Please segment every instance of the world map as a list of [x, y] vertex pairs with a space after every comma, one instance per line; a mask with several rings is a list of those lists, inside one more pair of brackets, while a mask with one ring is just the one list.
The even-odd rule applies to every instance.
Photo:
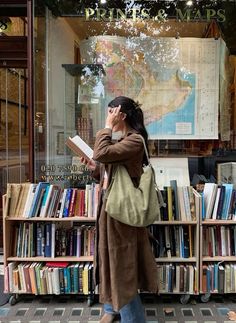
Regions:
[[211, 139], [218, 138], [218, 108], [219, 86], [219, 60], [220, 44], [218, 40], [212, 39], [200, 39], [194, 38], [182, 39], [162, 38], [156, 39], [148, 37], [137, 37], [129, 38], [113, 36], [97, 36], [82, 42], [81, 51], [83, 63], [90, 63], [102, 64], [106, 74], [103, 80], [104, 106], [116, 96], [123, 95], [130, 97], [142, 104], [145, 122], [150, 139]]

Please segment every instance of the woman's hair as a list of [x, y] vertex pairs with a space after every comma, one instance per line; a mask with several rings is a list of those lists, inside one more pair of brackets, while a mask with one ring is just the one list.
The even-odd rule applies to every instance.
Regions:
[[[125, 119], [128, 125], [142, 135], [145, 141], [147, 149], [148, 149], [148, 134], [144, 124], [144, 119], [143, 112], [141, 108], [141, 104], [140, 104], [132, 99], [124, 96], [119, 96], [112, 100], [108, 105], [108, 106], [112, 108], [116, 107], [121, 106], [121, 110], [120, 111], [126, 114], [126, 119]], [[143, 161], [146, 165], [147, 164], [147, 160], [146, 155], [145, 153]]]

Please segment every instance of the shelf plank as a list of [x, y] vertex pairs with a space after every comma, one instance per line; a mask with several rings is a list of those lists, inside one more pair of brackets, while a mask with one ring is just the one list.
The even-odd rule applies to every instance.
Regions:
[[62, 261], [69, 262], [80, 262], [93, 261], [93, 256], [83, 256], [79, 257], [73, 256], [75, 257], [68, 256], [64, 256], [62, 257], [22, 257], [9, 257], [8, 256], [7, 261], [27, 262], [64, 262]]
[[220, 261], [227, 262], [235, 262], [236, 260], [236, 256], [217, 256], [213, 257], [207, 256], [203, 256], [202, 261], [207, 262], [222, 262]]
[[176, 221], [155, 221], [154, 224], [161, 225], [193, 225], [197, 224], [197, 221], [180, 221], [174, 220]]
[[27, 218], [23, 217], [6, 217], [6, 221], [24, 221], [36, 222], [40, 221], [49, 222], [56, 222], [54, 221], [61, 222], [96, 222], [96, 218], [92, 217], [75, 217], [57, 218], [38, 217]]
[[162, 262], [166, 262], [170, 263], [174, 262], [187, 263], [195, 262], [197, 261], [196, 257], [187, 258], [177, 257], [173, 257], [169, 258], [165, 257], [161, 257], [159, 258], [155, 258], [157, 263]]
[[232, 225], [232, 224], [236, 225], [236, 221], [234, 220], [217, 220], [210, 219], [202, 221], [202, 224], [205, 225]]

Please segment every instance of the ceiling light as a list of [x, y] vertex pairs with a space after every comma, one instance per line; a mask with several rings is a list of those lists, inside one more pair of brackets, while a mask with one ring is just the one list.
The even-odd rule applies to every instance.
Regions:
[[188, 0], [186, 3], [187, 7], [188, 5], [189, 7], [193, 5], [193, 1], [192, 0]]
[[106, 2], [106, 0], [100, 0], [101, 4], [105, 4]]

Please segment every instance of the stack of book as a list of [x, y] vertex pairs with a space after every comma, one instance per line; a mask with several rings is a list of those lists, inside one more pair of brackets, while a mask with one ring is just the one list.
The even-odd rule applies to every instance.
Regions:
[[218, 185], [214, 183], [206, 183], [204, 186], [203, 193], [202, 193], [204, 201], [204, 205], [202, 217], [203, 219], [226, 220], [236, 220], [236, 191], [233, 184], [229, 183], [223, 183], [222, 185]]
[[72, 228], [66, 228], [57, 223], [45, 223], [39, 222], [35, 223], [23, 222], [18, 223], [20, 224], [16, 224], [13, 230], [14, 234], [13, 244], [12, 246], [13, 250], [12, 254], [17, 257], [48, 257], [71, 256], [81, 257], [82, 256], [94, 256], [95, 240], [95, 226], [79, 225], [74, 224]]
[[198, 292], [198, 272], [197, 267], [192, 265], [174, 264], [165, 264], [161, 265], [158, 265], [158, 271], [159, 293], [185, 293], [194, 294]]
[[[165, 226], [151, 225], [150, 229], [152, 236], [156, 239], [152, 243], [152, 247], [155, 257], [166, 257], [170, 258], [172, 257], [187, 258], [195, 256], [194, 243], [195, 234], [194, 233], [194, 227], [190, 225], [178, 226]], [[154, 242], [157, 241], [157, 243]]]
[[212, 293], [222, 293], [220, 294], [229, 293], [235, 293], [236, 291], [236, 264], [234, 263], [215, 263], [213, 264], [203, 265], [202, 286], [202, 292], [205, 293], [209, 292]]
[[99, 184], [93, 183], [85, 185], [85, 189], [69, 188], [62, 189], [60, 186], [43, 182], [37, 184], [27, 183], [17, 184], [13, 183], [7, 185], [7, 191], [6, 208], [5, 215], [11, 217], [23, 217], [27, 218], [38, 217], [57, 217], [61, 218], [68, 217], [78, 217], [83, 216], [96, 218], [99, 192]]
[[4, 292], [9, 293], [23, 293], [44, 294], [57, 294], [55, 295], [74, 293], [76, 294], [81, 293], [87, 295], [94, 291], [93, 274], [93, 263], [89, 262], [84, 263], [78, 262], [79, 263], [57, 262], [49, 262], [44, 263], [40, 262], [24, 263], [10, 262], [5, 268], [4, 277], [5, 281], [4, 288]]
[[177, 220], [186, 221], [196, 221], [196, 216], [195, 195], [197, 194], [194, 188], [190, 186], [177, 186], [177, 180], [171, 180], [169, 186], [165, 186], [162, 192], [163, 199], [166, 204], [166, 208], [161, 208], [161, 215], [160, 221], [173, 221]]

